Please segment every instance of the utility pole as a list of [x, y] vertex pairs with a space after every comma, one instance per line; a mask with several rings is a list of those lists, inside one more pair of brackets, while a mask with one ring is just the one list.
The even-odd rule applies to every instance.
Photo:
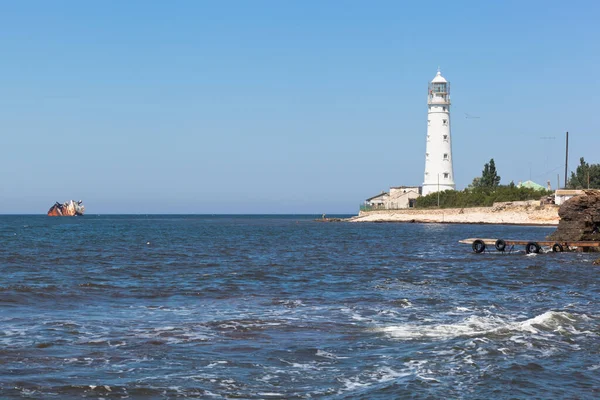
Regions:
[[566, 190], [567, 186], [567, 182], [568, 166], [568, 150], [569, 138], [569, 134], [567, 130], [566, 135], [566, 148], [565, 167], [565, 172], [564, 180], [565, 182], [564, 187]]

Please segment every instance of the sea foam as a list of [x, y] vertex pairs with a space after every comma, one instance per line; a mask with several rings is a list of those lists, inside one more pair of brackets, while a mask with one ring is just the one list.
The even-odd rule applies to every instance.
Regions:
[[432, 339], [437, 340], [445, 340], [460, 337], [471, 337], [484, 336], [490, 334], [510, 334], [516, 332], [525, 332], [534, 334], [543, 331], [559, 332], [565, 330], [573, 334], [579, 333], [573, 325], [578, 319], [573, 315], [565, 312], [553, 311], [548, 311], [542, 314], [524, 321], [511, 321], [498, 316], [471, 316], [459, 322], [450, 324], [430, 324], [426, 325], [408, 324], [395, 325], [378, 328], [378, 331], [385, 333], [394, 338], [406, 340]]

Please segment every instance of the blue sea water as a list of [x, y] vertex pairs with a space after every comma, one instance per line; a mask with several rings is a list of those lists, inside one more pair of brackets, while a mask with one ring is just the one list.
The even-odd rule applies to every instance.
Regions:
[[597, 266], [591, 265], [597, 255], [585, 253], [505, 254], [495, 252], [476, 254], [456, 241], [467, 237], [544, 238], [552, 228], [489, 225], [321, 223], [308, 216], [87, 216], [79, 218], [53, 218], [42, 216], [0, 216], [0, 398], [65, 399], [72, 398], [115, 399], [195, 398], [292, 399], [427, 399], [600, 398], [600, 287]]

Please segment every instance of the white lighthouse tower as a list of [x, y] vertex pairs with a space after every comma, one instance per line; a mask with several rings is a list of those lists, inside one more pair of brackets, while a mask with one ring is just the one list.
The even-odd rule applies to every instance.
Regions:
[[450, 125], [450, 83], [442, 76], [439, 67], [437, 74], [433, 80], [429, 83], [428, 92], [428, 116], [427, 129], [426, 158], [424, 180], [422, 191], [422, 195], [447, 190], [455, 190], [453, 170]]

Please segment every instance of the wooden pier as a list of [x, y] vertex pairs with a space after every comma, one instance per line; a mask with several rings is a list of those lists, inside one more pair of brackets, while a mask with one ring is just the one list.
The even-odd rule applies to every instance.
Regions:
[[488, 246], [493, 246], [497, 251], [506, 252], [504, 251], [512, 252], [515, 245], [524, 245], [527, 254], [540, 252], [542, 246], [551, 247], [553, 252], [574, 251], [588, 251], [593, 247], [600, 247], [600, 242], [596, 241], [550, 241], [544, 240], [540, 241], [503, 239], [475, 238], [469, 238], [458, 241], [460, 243], [467, 244], [471, 244], [472, 248], [475, 253], [481, 253], [485, 251]]

